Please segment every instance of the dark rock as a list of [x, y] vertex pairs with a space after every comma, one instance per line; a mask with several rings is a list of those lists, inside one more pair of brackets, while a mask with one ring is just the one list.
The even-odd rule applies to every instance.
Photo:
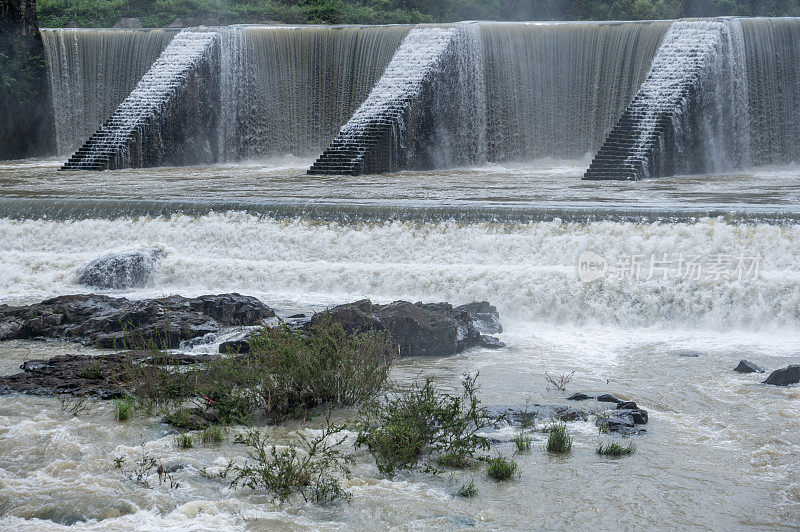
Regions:
[[0, 4], [0, 56], [3, 60], [0, 75], [3, 80], [0, 95], [0, 160], [51, 155], [55, 153], [55, 132], [50, 85], [46, 60], [46, 52], [38, 26], [36, 0], [3, 0]]
[[103, 288], [111, 288], [118, 289], [144, 286], [150, 279], [154, 270], [165, 253], [159, 249], [144, 249], [116, 254], [95, 259], [86, 265], [79, 274], [78, 282], [85, 285]]
[[223, 342], [219, 345], [219, 353], [230, 354], [228, 353], [238, 354], [242, 354], [250, 352], [250, 343], [246, 338], [241, 340], [235, 340], [231, 341]]
[[396, 301], [387, 305], [374, 305], [368, 300], [362, 300], [358, 302], [337, 306], [324, 313], [315, 314], [308, 325], [310, 327], [329, 319], [333, 322], [341, 324], [346, 331], [350, 333], [372, 330], [388, 332], [399, 347], [400, 356], [444, 356], [451, 355], [472, 347], [482, 347], [497, 348], [505, 346], [498, 339], [481, 334], [475, 324], [476, 320], [467, 308], [455, 308], [447, 303], [414, 304], [404, 301]]
[[751, 362], [745, 360], [741, 360], [734, 370], [734, 371], [742, 373], [753, 373], [755, 372], [760, 373], [764, 373], [764, 370]]
[[32, 305], [18, 307], [0, 306], [0, 340], [42, 338], [58, 338], [101, 347], [142, 347], [177, 348], [181, 342], [219, 331], [223, 327], [258, 324], [265, 318], [274, 316], [273, 311], [254, 298], [237, 294], [212, 295], [189, 298], [179, 296], [137, 301], [90, 294], [63, 296]]
[[788, 386], [792, 384], [800, 383], [800, 365], [791, 365], [786, 368], [775, 370], [769, 376], [763, 383], [778, 386]]
[[567, 400], [578, 401], [582, 401], [586, 400], [591, 399], [594, 397], [583, 393], [575, 393], [573, 394], [567, 398]]
[[618, 433], [624, 435], [634, 435], [643, 433], [646, 429], [636, 428], [636, 418], [631, 411], [623, 410], [609, 410], [598, 416], [596, 423], [598, 427], [605, 431]]
[[481, 302], [475, 302], [459, 306], [454, 309], [458, 311], [465, 310], [471, 314], [475, 327], [483, 334], [493, 334], [502, 333], [503, 329], [499, 319], [499, 314], [496, 308], [488, 302], [485, 301]]
[[602, 394], [598, 396], [597, 395], [596, 400], [600, 402], [610, 402], [618, 404], [624, 401], [615, 396], [611, 394]]
[[300, 314], [296, 314], [289, 316], [288, 315], [288, 319], [296, 319], [305, 318], [307, 317], [306, 314], [302, 313], [298, 313]]
[[179, 372], [171, 372], [160, 367], [173, 366], [181, 366], [206, 362], [215, 358], [208, 355], [193, 356], [184, 354], [159, 353], [155, 355], [150, 351], [130, 351], [116, 354], [95, 356], [81, 355], [61, 355], [45, 360], [28, 360], [21, 365], [22, 373], [0, 377], [0, 393], [24, 393], [38, 395], [65, 394], [109, 399], [121, 396], [124, 391], [126, 376], [134, 365], [147, 364], [162, 376], [162, 383], [170, 382], [179, 383], [183, 375]]
[[531, 404], [526, 406], [514, 407], [490, 407], [487, 409], [490, 416], [498, 420], [504, 420], [513, 423], [528, 424], [536, 420], [541, 420], [545, 421], [556, 420], [568, 422], [581, 421], [587, 421], [589, 414], [585, 411], [577, 409], [570, 406], [556, 405], [545, 405]]
[[631, 401], [623, 401], [619, 403], [618, 403], [616, 407], [618, 409], [626, 409], [630, 410], [637, 409], [638, 407], [636, 403]]
[[633, 418], [635, 424], [648, 424], [648, 412], [643, 409], [638, 408], [631, 410], [631, 414]]

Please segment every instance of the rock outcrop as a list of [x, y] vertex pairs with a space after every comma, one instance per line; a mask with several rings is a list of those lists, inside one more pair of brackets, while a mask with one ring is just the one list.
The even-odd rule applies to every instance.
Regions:
[[778, 386], [787, 386], [800, 383], [800, 365], [791, 365], [786, 368], [775, 370], [769, 376], [763, 383]]
[[258, 325], [263, 319], [274, 316], [274, 312], [255, 298], [235, 294], [209, 295], [192, 298], [177, 296], [137, 301], [100, 295], [72, 295], [62, 296], [31, 305], [15, 307], [0, 304], [0, 340], [46, 338], [64, 339], [98, 347], [113, 348], [127, 348], [153, 346], [160, 348], [177, 348], [181, 342], [219, 331], [222, 327]]
[[[405, 301], [398, 301], [385, 305], [376, 305], [367, 299], [357, 302], [338, 306], [315, 315], [309, 324], [313, 325], [327, 319], [342, 325], [347, 332], [387, 331], [398, 346], [400, 356], [448, 356], [472, 347], [498, 348], [504, 345], [496, 338], [482, 334], [479, 327], [498, 329], [500, 327], [496, 309], [487, 303], [475, 303], [455, 308], [448, 303], [412, 303]], [[484, 312], [472, 314], [478, 307]]]
[[55, 150], [55, 136], [53, 110], [43, 42], [38, 29], [35, 0], [0, 0], [0, 79], [8, 80], [8, 85], [3, 84], [0, 100], [0, 160], [22, 158], [52, 154]]
[[764, 370], [758, 366], [746, 360], [741, 360], [738, 365], [733, 370], [740, 373], [764, 373]]

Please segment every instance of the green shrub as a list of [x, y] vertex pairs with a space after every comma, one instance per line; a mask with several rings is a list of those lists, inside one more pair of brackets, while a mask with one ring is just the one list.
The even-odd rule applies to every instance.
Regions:
[[636, 450], [635, 444], [631, 443], [626, 447], [615, 442], [605, 444], [601, 443], [596, 450], [597, 454], [608, 456], [619, 456], [633, 454]]
[[518, 466], [516, 462], [506, 458], [501, 455], [495, 457], [487, 460], [488, 467], [487, 470], [487, 475], [491, 478], [498, 481], [504, 481], [512, 479], [514, 476], [518, 475]]
[[474, 480], [472, 480], [467, 484], [462, 484], [457, 493], [461, 497], [468, 498], [472, 497], [477, 494], [478, 491], [474, 484]]
[[104, 378], [101, 370], [101, 366], [99, 362], [95, 362], [85, 368], [77, 374], [77, 376], [85, 379], [94, 380], [99, 380]]
[[135, 403], [135, 398], [126, 394], [125, 396], [114, 400], [114, 415], [116, 420], [121, 421], [128, 420], [133, 414]]
[[345, 425], [334, 425], [327, 419], [326, 424], [319, 436], [309, 439], [301, 433], [297, 434], [299, 445], [291, 445], [280, 449], [276, 446], [268, 444], [266, 435], [257, 430], [236, 437], [234, 443], [247, 445], [250, 460], [244, 464], [230, 464], [222, 476], [234, 475], [229, 487], [235, 488], [241, 485], [254, 489], [262, 489], [271, 494], [276, 501], [284, 502], [297, 493], [305, 500], [323, 504], [332, 502], [337, 499], [348, 499], [352, 496], [341, 487], [339, 477], [349, 478], [350, 474], [349, 465], [353, 463], [353, 457], [343, 453], [340, 448], [347, 436], [340, 435], [345, 429]]
[[221, 443], [224, 438], [223, 430], [224, 430], [222, 426], [213, 424], [211, 424], [204, 429], [201, 435], [201, 439], [204, 444], [213, 443]]
[[530, 436], [526, 436], [524, 432], [520, 432], [513, 440], [516, 446], [518, 452], [528, 451], [532, 448], [532, 444], [533, 440]]
[[[390, 394], [363, 406], [359, 413], [357, 447], [366, 446], [375, 459], [379, 470], [385, 474], [393, 474], [396, 469], [410, 469], [416, 466], [423, 456], [436, 456], [438, 464], [453, 467], [464, 467], [470, 463], [478, 450], [490, 448], [488, 442], [477, 433], [492, 422], [476, 396], [476, 377], [465, 375], [462, 381], [464, 392], [460, 397], [438, 392], [430, 378], [422, 384], [413, 384], [408, 390]], [[436, 471], [430, 463], [426, 469]]]
[[572, 443], [572, 438], [568, 435], [566, 423], [564, 421], [552, 424], [549, 430], [549, 435], [547, 443], [547, 451], [554, 453], [567, 453], [571, 451]]
[[186, 433], [181, 433], [176, 436], [176, 442], [177, 446], [181, 449], [188, 449], [193, 447], [193, 439], [191, 435]]

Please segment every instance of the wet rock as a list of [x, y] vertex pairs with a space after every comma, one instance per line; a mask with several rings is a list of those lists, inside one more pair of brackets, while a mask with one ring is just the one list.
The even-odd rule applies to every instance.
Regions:
[[308, 317], [303, 313], [298, 313], [300, 314], [296, 314], [289, 316], [288, 315], [288, 319], [299, 319]]
[[177, 348], [181, 342], [217, 332], [224, 327], [259, 324], [265, 318], [274, 316], [274, 312], [255, 298], [233, 293], [186, 298], [175, 296], [137, 301], [94, 294], [62, 296], [32, 305], [16, 307], [0, 305], [0, 340], [42, 338], [58, 338], [106, 348], [144, 347]]
[[615, 396], [611, 394], [602, 394], [598, 396], [597, 395], [596, 400], [600, 402], [610, 402], [618, 404], [623, 402], [622, 400]]
[[751, 362], [745, 360], [741, 360], [738, 365], [734, 369], [734, 371], [742, 373], [753, 373], [755, 372], [760, 373], [764, 373], [764, 370]]
[[582, 393], [575, 393], [568, 397], [567, 396], [567, 400], [578, 401], [582, 401], [592, 399], [595, 397]]
[[636, 403], [632, 401], [623, 401], [619, 403], [618, 403], [616, 407], [616, 409], [629, 409], [627, 410], [637, 409], [638, 407]]
[[398, 345], [400, 356], [444, 356], [451, 355], [472, 347], [500, 348], [505, 346], [498, 339], [481, 333], [476, 324], [479, 321], [466, 306], [454, 308], [448, 303], [413, 304], [406, 301], [396, 301], [387, 305], [374, 305], [368, 299], [335, 307], [324, 313], [315, 314], [308, 326], [313, 326], [327, 319], [340, 324], [350, 333], [372, 330], [388, 332]]
[[207, 410], [196, 408], [179, 410], [168, 415], [163, 418], [162, 422], [169, 424], [181, 430], [202, 430], [206, 428], [211, 424], [219, 424], [220, 420], [212, 413]]
[[[125, 377], [134, 365], [146, 365], [155, 367], [180, 366], [205, 362], [214, 358], [208, 355], [194, 356], [182, 354], [160, 353], [156, 355], [149, 351], [131, 351], [107, 355], [92, 356], [84, 355], [61, 355], [45, 360], [28, 360], [21, 365], [22, 373], [0, 377], [0, 393], [24, 393], [38, 395], [65, 394], [109, 399], [121, 396], [124, 391]], [[155, 369], [167, 379], [174, 379], [178, 381], [181, 377], [181, 373], [172, 373], [166, 370]]]
[[642, 419], [636, 416], [629, 410], [609, 410], [598, 415], [596, 424], [602, 431], [613, 432], [623, 435], [632, 435], [644, 433], [645, 429], [636, 427], [636, 419]]
[[530, 405], [515, 407], [491, 407], [487, 409], [490, 416], [495, 419], [524, 425], [528, 425], [538, 420], [544, 422], [549, 422], [554, 420], [567, 422], [586, 421], [589, 417], [589, 413], [585, 411], [568, 406], [560, 405], [546, 405], [530, 404]]
[[786, 368], [775, 370], [769, 376], [763, 383], [778, 386], [788, 386], [792, 384], [800, 383], [800, 365], [791, 365]]
[[483, 334], [493, 334], [502, 333], [503, 329], [499, 319], [499, 314], [496, 308], [488, 302], [484, 301], [482, 302], [475, 302], [459, 306], [454, 309], [459, 310], [466, 310], [472, 317], [473, 323], [478, 330]]

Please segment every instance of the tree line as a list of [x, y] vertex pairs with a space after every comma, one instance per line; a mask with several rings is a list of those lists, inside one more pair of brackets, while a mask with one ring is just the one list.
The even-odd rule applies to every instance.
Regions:
[[196, 19], [211, 24], [279, 22], [288, 23], [369, 24], [443, 22], [463, 20], [625, 20], [668, 19], [688, 17], [736, 16], [800, 16], [800, 0], [297, 0], [40, 0], [38, 4], [39, 23], [44, 27], [61, 27], [71, 25], [82, 27], [109, 27], [122, 18], [139, 18], [144, 27], [163, 27], [180, 18]]

